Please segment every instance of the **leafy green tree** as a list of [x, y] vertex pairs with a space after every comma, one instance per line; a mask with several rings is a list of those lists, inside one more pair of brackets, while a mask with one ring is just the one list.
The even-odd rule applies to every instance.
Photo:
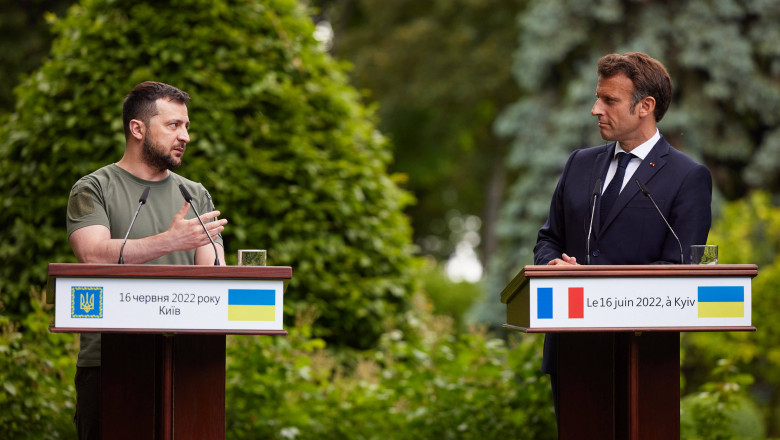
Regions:
[[505, 162], [508, 141], [493, 134], [492, 125], [499, 112], [520, 95], [509, 70], [516, 39], [516, 16], [526, 2], [493, 0], [440, 0], [426, 1], [402, 0], [355, 0], [337, 1], [321, 0], [325, 18], [332, 23], [334, 30], [333, 53], [353, 62], [352, 78], [357, 87], [368, 90], [368, 96], [378, 102], [382, 129], [392, 139], [396, 161], [393, 169], [408, 175], [407, 186], [416, 197], [418, 203], [408, 209], [414, 229], [415, 241], [424, 253], [445, 259], [452, 254], [454, 245], [461, 239], [460, 232], [449, 227], [449, 220], [454, 216], [476, 215], [482, 219], [480, 255], [487, 261], [496, 247], [495, 225], [508, 178]]
[[594, 102], [597, 60], [606, 53], [638, 51], [647, 53], [665, 64], [675, 85], [675, 94], [669, 111], [658, 128], [673, 146], [702, 161], [711, 169], [718, 192], [730, 200], [743, 196], [750, 187], [780, 191], [780, 90], [780, 36], [776, 24], [780, 18], [780, 3], [772, 1], [753, 2], [704, 0], [627, 2], [614, 0], [595, 2], [572, 0], [533, 0], [519, 17], [519, 45], [515, 53], [513, 73], [525, 94], [502, 113], [497, 124], [498, 133], [514, 137], [507, 164], [518, 173], [518, 179], [512, 183], [502, 214], [499, 232], [506, 247], [502, 262], [494, 270], [503, 281], [515, 273], [519, 265], [530, 263], [537, 232], [548, 213], [550, 198], [566, 158], [573, 149], [602, 143], [590, 112]]
[[0, 8], [3, 12], [0, 16], [0, 115], [13, 111], [13, 89], [19, 82], [21, 76], [30, 72], [39, 66], [44, 56], [48, 53], [52, 39], [45, 21], [45, 14], [50, 13], [63, 13], [69, 5], [73, 4], [75, 0], [0, 0]]
[[17, 89], [17, 108], [0, 131], [0, 186], [3, 190], [0, 237], [2, 296], [9, 314], [24, 314], [30, 309], [22, 299], [31, 285], [40, 287], [46, 279], [47, 262], [74, 261], [65, 232], [65, 209], [70, 186], [81, 176], [120, 158], [124, 147], [121, 117], [121, 99], [136, 83], [152, 79], [176, 85], [191, 94], [192, 139], [181, 174], [204, 183], [231, 224], [224, 234], [232, 263], [237, 248], [268, 248], [270, 265], [292, 265], [295, 273], [287, 291], [286, 313], [293, 314], [302, 305], [313, 306], [319, 315], [314, 334], [337, 344], [371, 347], [383, 332], [383, 326], [406, 309], [413, 286], [410, 229], [402, 210], [411, 199], [386, 170], [392, 158], [385, 139], [378, 133], [372, 112], [359, 102], [361, 98], [347, 82], [342, 66], [331, 58], [312, 36], [314, 28], [306, 9], [294, 0], [250, 1], [173, 0], [162, 2], [135, 2], [129, 6], [110, 0], [84, 0], [52, 25], [56, 36], [50, 58]]

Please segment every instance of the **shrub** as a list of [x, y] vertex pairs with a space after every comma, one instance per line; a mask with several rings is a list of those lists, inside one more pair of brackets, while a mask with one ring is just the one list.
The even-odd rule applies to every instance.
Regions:
[[294, 274], [286, 295], [286, 313], [293, 314], [303, 305], [315, 307], [320, 316], [313, 333], [335, 343], [369, 348], [379, 339], [384, 321], [406, 309], [412, 288], [411, 231], [402, 211], [411, 198], [386, 171], [392, 157], [385, 139], [376, 131], [373, 112], [360, 103], [360, 96], [347, 82], [344, 67], [329, 57], [312, 37], [314, 28], [306, 9], [294, 0], [245, 1], [201, 0], [140, 1], [130, 5], [112, 0], [84, 0], [61, 19], [52, 19], [55, 38], [49, 59], [16, 89], [17, 107], [0, 130], [0, 185], [3, 189], [0, 236], [0, 272], [8, 313], [23, 314], [30, 310], [22, 297], [30, 286], [43, 286], [48, 262], [74, 261], [65, 233], [65, 210], [70, 187], [78, 178], [120, 158], [124, 148], [120, 106], [125, 94], [139, 81], [157, 80], [178, 86], [190, 94], [191, 142], [180, 173], [209, 187], [218, 208], [230, 222], [224, 234], [231, 264], [238, 248], [268, 248], [269, 264], [293, 266]]
[[699, 392], [686, 395], [681, 402], [681, 438], [706, 440], [755, 439], [764, 438], [762, 417], [755, 404], [747, 397], [745, 386], [753, 382], [752, 376], [739, 372], [734, 362], [726, 359], [721, 359], [711, 373], [713, 380], [702, 385]]
[[324, 340], [308, 338], [311, 316], [300, 319], [288, 338], [275, 338], [270, 345], [253, 337], [232, 337], [229, 343], [230, 362], [228, 366], [227, 407], [228, 438], [305, 439], [339, 438], [350, 439], [469, 439], [518, 438], [555, 439], [554, 415], [548, 379], [538, 372], [541, 356], [541, 337], [510, 338], [510, 343], [475, 329], [466, 333], [455, 332], [450, 317], [435, 316], [430, 313], [430, 305], [418, 297], [415, 308], [406, 315], [412, 331], [393, 330], [384, 335], [378, 348], [361, 352], [327, 347]]
[[482, 283], [472, 283], [464, 281], [456, 282], [450, 280], [441, 265], [436, 265], [431, 258], [426, 263], [424, 270], [419, 273], [423, 291], [432, 303], [434, 314], [451, 317], [454, 321], [456, 330], [464, 330], [467, 314], [472, 306], [484, 295]]
[[[34, 291], [27, 299], [30, 312], [21, 323], [13, 320], [0, 309], [0, 383], [2, 387], [0, 394], [0, 424], [3, 428], [0, 437], [11, 439], [58, 439], [75, 437], [75, 427], [73, 423], [75, 392], [73, 381], [75, 370], [75, 355], [76, 349], [72, 335], [50, 333], [48, 329], [49, 318], [41, 291]], [[20, 325], [24, 327], [24, 332], [19, 331]]]
[[750, 395], [762, 410], [763, 422], [768, 436], [777, 438], [780, 432], [780, 371], [777, 366], [780, 362], [780, 348], [777, 343], [780, 332], [777, 311], [780, 307], [780, 258], [780, 211], [766, 192], [753, 192], [743, 199], [724, 205], [722, 214], [713, 227], [707, 243], [719, 245], [719, 263], [724, 264], [738, 264], [753, 263], [759, 265], [759, 274], [752, 282], [752, 324], [759, 330], [751, 332], [684, 333], [681, 341], [684, 357], [682, 366], [686, 381], [686, 392], [696, 392], [704, 384], [713, 380], [707, 373], [722, 359], [728, 359], [742, 373], [752, 376], [754, 382], [750, 389]]

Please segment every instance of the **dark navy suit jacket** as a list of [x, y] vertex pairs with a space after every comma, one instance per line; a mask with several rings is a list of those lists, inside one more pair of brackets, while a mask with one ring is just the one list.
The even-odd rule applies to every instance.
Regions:
[[[712, 179], [708, 169], [672, 147], [662, 136], [626, 184], [603, 223], [600, 218], [599, 209], [600, 195], [597, 200], [590, 247], [591, 253], [590, 264], [601, 265], [630, 264], [680, 264], [680, 247], [651, 202], [640, 190], [635, 178], [645, 184], [653, 198], [681, 241], [685, 263], [689, 263], [691, 244], [705, 244], [711, 223], [711, 205]], [[603, 182], [614, 153], [615, 143], [578, 150], [571, 154], [565, 166], [553, 196], [548, 219], [540, 230], [534, 252], [534, 264], [543, 265], [565, 253], [576, 258], [579, 264], [586, 264], [587, 236], [591, 213], [594, 187], [599, 179]], [[547, 336], [545, 342], [545, 353], [542, 370], [550, 373], [555, 366], [554, 338]]]

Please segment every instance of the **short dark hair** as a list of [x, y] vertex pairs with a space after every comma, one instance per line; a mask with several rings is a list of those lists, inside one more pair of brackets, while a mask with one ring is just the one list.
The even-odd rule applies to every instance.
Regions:
[[598, 63], [598, 73], [600, 77], [609, 78], [617, 74], [622, 73], [630, 79], [634, 86], [634, 92], [631, 104], [632, 108], [645, 97], [650, 96], [654, 98], [656, 102], [654, 113], [656, 122], [661, 121], [671, 102], [673, 88], [671, 79], [665, 67], [658, 61], [643, 53], [630, 52], [622, 55], [616, 54], [610, 54], [601, 58]]
[[145, 81], [135, 86], [131, 92], [126, 97], [123, 103], [123, 119], [124, 133], [127, 140], [130, 134], [129, 124], [131, 120], [136, 119], [140, 120], [148, 126], [151, 118], [158, 113], [156, 102], [159, 99], [167, 99], [182, 104], [187, 104], [190, 100], [190, 96], [185, 92], [173, 86], [163, 83], [151, 81]]

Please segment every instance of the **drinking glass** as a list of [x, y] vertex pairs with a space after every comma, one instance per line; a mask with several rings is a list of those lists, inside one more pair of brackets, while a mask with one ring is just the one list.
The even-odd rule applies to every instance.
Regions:
[[718, 245], [691, 245], [691, 264], [705, 264], [709, 265], [718, 263]]
[[239, 249], [238, 252], [238, 266], [266, 266], [266, 250], [248, 249]]

